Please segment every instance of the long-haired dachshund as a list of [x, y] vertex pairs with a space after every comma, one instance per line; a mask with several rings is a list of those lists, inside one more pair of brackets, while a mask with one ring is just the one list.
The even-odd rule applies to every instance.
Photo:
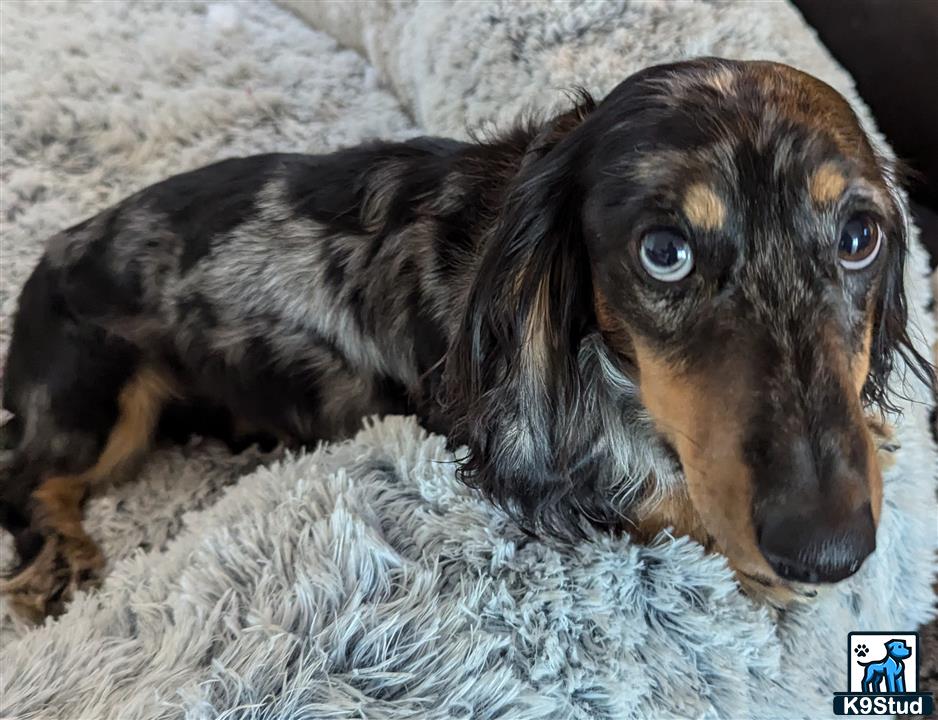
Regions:
[[533, 532], [569, 538], [592, 524], [649, 538], [668, 527], [726, 555], [742, 581], [769, 594], [849, 577], [874, 549], [883, 488], [869, 411], [887, 406], [887, 382], [899, 353], [926, 382], [934, 383], [932, 369], [910, 344], [902, 279], [907, 233], [892, 164], [876, 154], [846, 101], [826, 84], [782, 64], [706, 59], [653, 67], [631, 76], [597, 104], [584, 93], [575, 108], [548, 120], [528, 122], [495, 139], [473, 142], [431, 138], [363, 145], [327, 155], [273, 154], [229, 160], [158, 183], [54, 237], [21, 294], [6, 371], [3, 399], [14, 441], [2, 478], [2, 525], [13, 534], [21, 563], [3, 585], [17, 609], [32, 618], [57, 611], [73, 590], [99, 573], [104, 558], [81, 526], [85, 496], [138, 465], [168, 407], [224, 408], [236, 426], [298, 444], [350, 436], [368, 414], [407, 412], [468, 447], [459, 472]]

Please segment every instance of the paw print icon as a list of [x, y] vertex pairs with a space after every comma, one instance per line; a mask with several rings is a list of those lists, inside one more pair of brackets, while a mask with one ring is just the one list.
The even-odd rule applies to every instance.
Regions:
[[858, 644], [854, 649], [857, 656], [861, 658], [866, 657], [869, 652], [869, 648], [864, 644]]

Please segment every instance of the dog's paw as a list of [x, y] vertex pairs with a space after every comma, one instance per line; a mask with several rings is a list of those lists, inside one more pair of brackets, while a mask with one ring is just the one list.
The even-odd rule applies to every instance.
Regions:
[[857, 656], [861, 658], [867, 656], [869, 652], [869, 648], [864, 644], [858, 644], [854, 649]]
[[44, 617], [61, 614], [77, 590], [92, 587], [98, 584], [105, 563], [102, 554], [90, 538], [68, 538], [55, 534], [46, 537], [43, 547], [34, 560], [15, 575], [0, 582], [0, 592], [7, 596], [11, 609], [29, 622], [40, 623]]

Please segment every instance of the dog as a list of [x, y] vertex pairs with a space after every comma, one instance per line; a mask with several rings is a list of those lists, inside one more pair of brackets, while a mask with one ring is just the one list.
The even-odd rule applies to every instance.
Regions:
[[165, 180], [52, 237], [19, 300], [2, 392], [13, 450], [1, 477], [0, 522], [14, 537], [20, 563], [2, 586], [15, 608], [32, 619], [59, 611], [75, 589], [95, 581], [105, 560], [82, 526], [82, 504], [88, 494], [135, 472], [167, 411], [221, 410], [233, 426], [296, 446], [350, 436], [365, 416], [409, 412], [466, 450], [459, 458], [459, 476], [507, 510], [528, 532], [568, 541], [595, 527], [648, 540], [668, 528], [726, 556], [746, 588], [783, 603], [800, 588], [845, 579], [872, 553], [883, 498], [874, 411], [891, 406], [886, 386], [899, 355], [924, 381], [934, 384], [932, 368], [909, 341], [903, 282], [907, 232], [894, 164], [877, 155], [847, 102], [827, 84], [785, 65], [707, 58], [646, 68], [626, 79], [599, 103], [582, 91], [568, 111], [471, 142], [425, 137], [396, 143], [375, 142], [325, 155], [271, 154], [228, 160]]
[[884, 680], [886, 685], [886, 693], [905, 693], [904, 666], [903, 660], [910, 657], [911, 650], [902, 639], [894, 639], [885, 643], [886, 657], [881, 661], [865, 663], [859, 662], [865, 668], [862, 686], [864, 693], [876, 693], [881, 692], [881, 687]]

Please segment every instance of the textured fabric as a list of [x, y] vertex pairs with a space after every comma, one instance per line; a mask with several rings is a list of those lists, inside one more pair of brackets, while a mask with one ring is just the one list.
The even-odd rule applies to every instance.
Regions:
[[[113, 564], [103, 587], [76, 600], [64, 616], [32, 631], [4, 619], [0, 663], [0, 716], [76, 718], [250, 717], [265, 718], [456, 718], [828, 717], [832, 691], [843, 686], [847, 630], [915, 627], [932, 613], [936, 453], [928, 434], [925, 404], [911, 402], [897, 431], [902, 448], [888, 473], [878, 549], [856, 577], [823, 592], [815, 602], [778, 616], [740, 596], [722, 558], [705, 556], [695, 543], [665, 536], [650, 548], [602, 537], [566, 549], [528, 538], [454, 478], [453, 456], [409, 419], [391, 418], [365, 429], [355, 440], [303, 456], [230, 455], [210, 442], [159, 451], [140, 478], [89, 502], [88, 526]], [[307, 5], [306, 19], [367, 56], [368, 61], [269, 4], [38, 4], [3, 4], [2, 314], [5, 320], [46, 236], [154, 180], [229, 155], [275, 150], [321, 151], [373, 136], [403, 137], [422, 132], [465, 134], [466, 127], [562, 102], [559, 90], [580, 83], [600, 95], [633, 70], [653, 62], [701, 53], [781, 59], [819, 75], [853, 98], [850, 81], [829, 59], [795, 13], [785, 4], [593, 3], [579, 5], [458, 3], [343, 3]], [[927, 299], [919, 250], [910, 270], [912, 306], [929, 346], [933, 327], [920, 313]], [[925, 389], [909, 385], [909, 395], [924, 402]]]

